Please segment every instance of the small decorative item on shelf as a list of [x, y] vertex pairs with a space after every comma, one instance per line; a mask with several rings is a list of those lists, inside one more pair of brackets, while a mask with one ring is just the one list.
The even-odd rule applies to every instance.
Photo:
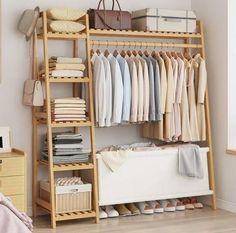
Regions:
[[77, 21], [86, 14], [84, 11], [78, 9], [62, 8], [54, 8], [48, 10], [47, 13], [48, 18], [52, 20], [49, 23], [49, 28], [52, 32], [69, 33], [78, 33], [82, 31], [86, 28], [85, 25], [80, 22]]
[[[61, 213], [65, 213], [83, 211], [90, 211], [91, 209], [91, 199], [92, 185], [88, 183], [84, 183], [81, 179], [80, 177], [63, 177], [65, 178], [61, 178], [55, 179], [56, 206], [56, 212], [57, 214]], [[43, 200], [48, 201], [50, 200], [50, 188], [49, 181], [45, 180], [41, 180], [40, 183], [40, 196]]]
[[180, 10], [151, 8], [147, 8], [145, 9], [132, 12], [132, 29], [134, 30], [151, 31], [155, 31], [182, 32], [186, 32], [191, 33], [196, 32], [196, 16], [194, 12], [195, 11], [185, 10]]
[[[131, 28], [131, 14], [127, 11], [122, 11], [118, 0], [117, 0], [113, 0], [112, 9], [113, 10], [106, 10], [105, 7], [105, 0], [100, 0], [97, 9], [89, 9], [88, 11], [90, 26], [90, 28], [101, 29], [125, 30], [130, 30]], [[115, 1], [116, 1], [117, 4], [119, 8], [119, 10], [114, 10], [115, 5]], [[103, 9], [100, 9], [100, 6], [102, 2], [103, 4]]]
[[10, 128], [8, 127], [0, 127], [0, 153], [4, 153], [11, 152], [11, 148], [10, 133]]

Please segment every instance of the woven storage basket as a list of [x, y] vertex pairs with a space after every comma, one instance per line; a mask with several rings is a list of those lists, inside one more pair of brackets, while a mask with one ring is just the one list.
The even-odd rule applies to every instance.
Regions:
[[[81, 185], [58, 186], [55, 187], [56, 197], [56, 213], [64, 213], [82, 211], [87, 211], [91, 210], [91, 196], [92, 188], [91, 184], [85, 184]], [[44, 200], [49, 202], [50, 200], [50, 196], [49, 189], [50, 191], [49, 182], [47, 181], [40, 181], [40, 197]]]

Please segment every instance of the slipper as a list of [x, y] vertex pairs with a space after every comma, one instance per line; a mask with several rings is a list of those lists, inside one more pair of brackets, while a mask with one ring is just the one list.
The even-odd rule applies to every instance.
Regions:
[[112, 218], [120, 216], [119, 215], [119, 213], [115, 210], [113, 206], [106, 206], [105, 208], [105, 212], [106, 212], [109, 218]]
[[104, 219], [108, 218], [108, 216], [106, 212], [100, 207], [99, 208], [99, 217], [100, 219]]
[[173, 212], [177, 209], [175, 207], [170, 201], [166, 200], [161, 200], [160, 203], [165, 212]]
[[190, 199], [190, 203], [194, 205], [194, 208], [199, 209], [203, 209], [203, 207], [204, 207], [202, 203], [198, 202], [197, 198], [195, 197], [191, 197], [193, 198], [188, 198]]
[[180, 199], [185, 206], [185, 209], [188, 210], [194, 210], [194, 208], [195, 208], [193, 204], [191, 203], [189, 198], [182, 198], [184, 199]]
[[119, 205], [115, 205], [114, 207], [117, 212], [118, 210], [119, 215], [122, 216], [131, 216], [131, 211], [129, 209], [128, 210], [124, 204], [117, 204]]
[[153, 214], [154, 212], [153, 208], [151, 206], [144, 202], [141, 202], [137, 204], [139, 208], [139, 210], [140, 210], [142, 214]]
[[177, 199], [173, 199], [169, 201], [175, 206], [175, 207], [177, 211], [184, 211], [185, 210], [185, 206], [182, 201], [181, 201]]
[[131, 215], [133, 216], [142, 214], [141, 213], [139, 209], [138, 209], [134, 203], [128, 203], [130, 204], [126, 204], [126, 207], [131, 211]]
[[159, 202], [155, 201], [149, 201], [151, 202], [147, 202], [153, 209], [155, 213], [163, 213], [164, 212], [164, 208], [161, 206]]

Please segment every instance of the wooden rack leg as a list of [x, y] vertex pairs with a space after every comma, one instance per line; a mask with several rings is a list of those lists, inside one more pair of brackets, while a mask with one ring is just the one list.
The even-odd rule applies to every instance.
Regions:
[[[94, 122], [94, 118], [93, 99], [93, 91], [92, 72], [90, 54], [90, 44], [89, 31], [89, 27], [87, 26], [86, 29], [87, 38], [86, 41], [87, 63], [88, 72], [89, 78], [89, 111], [89, 117], [92, 123], [93, 123], [90, 128], [90, 138], [92, 157], [94, 166], [93, 173], [93, 208], [95, 209], [96, 213], [96, 223], [99, 223], [99, 216], [98, 197], [98, 182], [97, 173], [96, 156], [95, 139]], [[89, 25], [88, 17], [86, 14], [86, 25], [88, 25]]]
[[[210, 115], [209, 102], [208, 88], [206, 89], [205, 108], [206, 116], [207, 134], [207, 139], [209, 147], [208, 158], [208, 170], [209, 174], [210, 188], [213, 192], [213, 195], [211, 196], [212, 208], [215, 210], [217, 208], [216, 201], [215, 183], [214, 170], [213, 150], [212, 142], [211, 125]], [[204, 59], [206, 58], [205, 53], [204, 34], [202, 22], [200, 22], [200, 28], [201, 38], [202, 50], [202, 54], [201, 54]]]
[[51, 216], [51, 224], [52, 228], [56, 228], [56, 222], [55, 201], [55, 196], [54, 181], [53, 160], [52, 138], [52, 134], [51, 115], [51, 101], [49, 77], [49, 73], [48, 54], [48, 48], [47, 27], [47, 19], [46, 12], [43, 12], [43, 30], [44, 44], [43, 42], [44, 52], [45, 77], [46, 93], [46, 99], [47, 119], [47, 129], [48, 149], [48, 157], [49, 167], [48, 165], [49, 173], [50, 193]]

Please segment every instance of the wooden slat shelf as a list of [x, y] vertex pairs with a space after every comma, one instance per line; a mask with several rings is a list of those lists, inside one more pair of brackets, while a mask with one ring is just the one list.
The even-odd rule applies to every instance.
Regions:
[[[82, 170], [86, 170], [93, 169], [94, 167], [94, 165], [90, 162], [86, 162], [88, 163], [76, 163], [60, 164], [54, 164], [53, 166], [53, 170], [56, 171], [65, 171]], [[48, 166], [48, 161], [44, 160], [40, 160], [39, 162], [38, 160], [38, 163], [43, 165]]]
[[201, 34], [199, 33], [187, 33], [167, 32], [158, 32], [142, 31], [122, 30], [116, 30], [96, 29], [90, 29], [89, 31], [91, 36], [97, 36], [120, 37], [137, 37], [144, 38], [142, 37], [149, 38], [172, 38], [176, 39], [177, 38], [181, 39], [192, 38], [201, 38]]
[[89, 82], [89, 78], [87, 77], [50, 77], [49, 80], [49, 82], [54, 83], [87, 83]]
[[77, 219], [90, 218], [96, 217], [96, 212], [91, 210], [92, 211], [85, 211], [75, 212], [59, 214], [56, 214], [56, 221], [61, 221]]
[[[84, 39], [88, 38], [86, 36], [86, 33], [65, 33], [53, 32], [49, 32], [47, 33], [47, 37], [48, 39], [57, 40], [71, 40]], [[43, 35], [42, 34], [38, 34], [38, 39], [43, 39]]]
[[71, 127], [87, 127], [92, 126], [92, 123], [89, 121], [70, 121], [66, 122], [52, 122], [51, 124], [52, 128], [56, 128]]

